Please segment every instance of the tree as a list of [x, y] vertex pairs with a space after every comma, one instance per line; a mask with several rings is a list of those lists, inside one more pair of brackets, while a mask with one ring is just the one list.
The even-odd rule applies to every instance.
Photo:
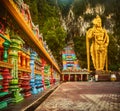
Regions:
[[87, 58], [86, 53], [86, 41], [85, 43], [86, 39], [85, 41], [86, 37], [84, 36], [79, 37], [81, 36], [79, 36], [77, 36], [73, 38], [75, 44], [74, 45], [74, 49], [77, 57], [80, 63], [80, 66], [83, 68], [87, 68], [87, 59], [86, 56]]
[[62, 57], [61, 52], [65, 45], [65, 40], [66, 34], [65, 30], [61, 27], [59, 20], [59, 19], [51, 17], [47, 18], [49, 19], [44, 23], [44, 26], [42, 32], [44, 36], [45, 40], [46, 40], [48, 45], [56, 59], [57, 61], [58, 59], [58, 63], [61, 64], [61, 55]]

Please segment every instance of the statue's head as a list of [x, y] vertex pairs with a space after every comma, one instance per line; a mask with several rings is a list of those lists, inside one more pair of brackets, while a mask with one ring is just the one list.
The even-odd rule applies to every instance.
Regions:
[[92, 21], [95, 26], [100, 27], [101, 27], [102, 23], [102, 21], [99, 15], [97, 15], [96, 18], [92, 19], [94, 20]]

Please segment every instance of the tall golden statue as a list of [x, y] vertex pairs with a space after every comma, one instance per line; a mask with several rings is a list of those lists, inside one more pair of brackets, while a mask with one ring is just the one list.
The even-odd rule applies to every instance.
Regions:
[[[109, 42], [109, 38], [107, 34], [107, 31], [106, 30], [102, 28], [102, 23], [101, 18], [97, 15], [95, 19], [93, 21], [93, 27], [88, 30], [86, 34], [86, 39], [87, 53], [87, 57], [88, 71], [90, 71], [90, 52], [91, 54], [91, 55], [94, 67], [97, 70], [103, 70], [106, 62], [106, 70], [108, 70], [107, 55], [107, 49]], [[91, 44], [91, 46], [89, 49], [90, 42]], [[92, 44], [90, 41], [91, 38], [92, 42]]]

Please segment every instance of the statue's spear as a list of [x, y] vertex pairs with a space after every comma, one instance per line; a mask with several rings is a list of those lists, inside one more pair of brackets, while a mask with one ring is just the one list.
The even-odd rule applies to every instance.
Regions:
[[88, 31], [86, 34], [86, 42], [87, 54], [87, 68], [89, 72], [90, 70], [90, 55], [89, 48], [89, 44], [88, 33], [87, 35]]

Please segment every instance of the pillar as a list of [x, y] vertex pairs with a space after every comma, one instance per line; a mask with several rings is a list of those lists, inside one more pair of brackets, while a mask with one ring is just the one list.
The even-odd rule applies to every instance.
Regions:
[[77, 75], [75, 73], [75, 81], [77, 81]]
[[22, 62], [21, 57], [22, 52], [20, 50], [18, 53], [18, 67], [21, 67], [21, 60]]
[[[3, 60], [4, 62], [8, 62], [8, 48], [10, 47], [11, 41], [9, 39], [9, 34], [5, 35], [5, 36], [1, 34], [0, 35], [0, 50], [1, 48], [2, 50], [4, 46], [4, 51], [3, 50], [1, 51], [2, 53], [0, 55], [4, 54], [3, 55]], [[2, 52], [2, 51], [3, 51], [3, 52]]]
[[10, 42], [6, 40], [5, 41], [3, 44], [4, 48], [3, 56], [3, 60], [4, 62], [8, 62], [8, 49], [10, 46]]
[[26, 57], [26, 68], [29, 69], [30, 69], [30, 56], [28, 54]]
[[35, 52], [31, 52], [30, 57], [30, 61], [31, 73], [31, 77], [30, 84], [32, 88], [31, 92], [33, 93], [31, 94], [37, 94], [38, 92], [36, 88], [35, 82], [35, 78], [34, 69], [35, 61], [36, 53]]
[[87, 81], [89, 77], [89, 76], [87, 73]]
[[[3, 90], [4, 92], [8, 92], [9, 87], [9, 83], [12, 78], [10, 74], [10, 72], [8, 68], [4, 68], [2, 72], [2, 75], [4, 79], [3, 80]], [[3, 44], [2, 44], [4, 48], [3, 55], [3, 60], [4, 62], [8, 62], [8, 50], [10, 46], [10, 41], [9, 40], [5, 40]]]
[[[4, 35], [0, 34], [0, 61], [3, 61], [3, 51], [4, 53], [3, 49], [4, 50], [3, 46], [4, 40], [2, 36]], [[1, 22], [0, 24], [1, 26]]]
[[12, 98], [12, 102], [18, 102], [22, 100], [23, 100], [23, 96], [20, 94], [20, 90], [22, 89], [19, 88], [18, 81], [18, 52], [21, 48], [21, 44], [24, 42], [22, 40], [19, 36], [15, 35], [13, 36], [11, 36], [11, 43], [9, 55], [10, 56], [10, 60], [11, 64], [13, 64], [14, 67], [13, 68], [11, 71], [12, 78], [13, 78], [10, 83], [10, 90], [11, 90], [13, 94]]
[[23, 51], [22, 53], [22, 59], [21, 57], [22, 61], [22, 67], [25, 68], [26, 68], [26, 59], [25, 61], [26, 57], [26, 55]]
[[81, 73], [81, 81], [83, 81], [83, 75]]

